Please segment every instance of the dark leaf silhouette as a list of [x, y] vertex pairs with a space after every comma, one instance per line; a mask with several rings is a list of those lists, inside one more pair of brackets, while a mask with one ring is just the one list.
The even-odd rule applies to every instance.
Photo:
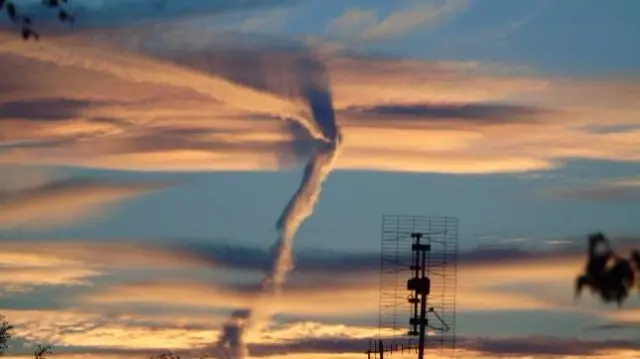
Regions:
[[170, 351], [168, 352], [162, 353], [155, 356], [151, 356], [150, 359], [181, 359], [181, 356], [178, 355]]
[[48, 355], [52, 354], [52, 350], [53, 346], [48, 344], [38, 344], [35, 351], [34, 352], [34, 359], [46, 359], [46, 355]]
[[9, 323], [4, 316], [0, 315], [0, 356], [4, 356], [5, 353], [8, 347], [8, 343], [12, 336], [12, 332], [14, 328], [13, 326], [9, 324]]
[[[18, 9], [14, 3], [6, 0], [0, 0], [0, 15], [3, 9], [12, 23], [21, 26], [21, 36], [25, 41], [30, 39], [39, 40], [40, 36], [32, 27], [33, 24], [31, 16], [19, 13]], [[62, 22], [67, 22], [71, 26], [73, 26], [75, 19], [75, 15], [62, 7], [62, 3], [67, 4], [69, 0], [42, 0], [42, 4], [47, 7], [57, 9], [57, 19]]]
[[638, 283], [640, 268], [640, 252], [634, 250], [629, 259], [623, 258], [619, 256], [614, 252], [608, 239], [601, 233], [593, 233], [588, 238], [588, 258], [584, 273], [576, 278], [575, 289], [576, 298], [580, 296], [584, 288], [589, 288], [592, 294], [599, 295], [602, 301], [606, 303], [616, 302], [619, 308], [623, 302], [627, 299], [631, 291], [635, 287], [640, 287]]

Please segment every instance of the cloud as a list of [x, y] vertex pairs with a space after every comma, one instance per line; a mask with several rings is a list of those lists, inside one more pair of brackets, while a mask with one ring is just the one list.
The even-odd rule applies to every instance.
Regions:
[[[75, 353], [114, 355], [121, 357], [138, 357], [163, 350], [174, 350], [181, 354], [205, 352], [217, 333], [219, 320], [224, 318], [207, 315], [182, 317], [157, 313], [151, 314], [112, 314], [95, 311], [73, 310], [5, 311], [6, 315], [16, 327], [16, 336], [28, 342], [44, 341], [56, 344], [56, 357], [70, 357]], [[311, 321], [291, 321], [271, 326], [269, 331], [254, 333], [249, 338], [252, 355], [267, 358], [285, 355], [307, 356], [340, 357], [347, 355], [360, 355], [368, 347], [370, 338], [378, 337], [377, 326], [330, 324]], [[478, 358], [493, 358], [497, 357], [522, 358], [533, 355], [553, 358], [604, 357], [611, 355], [621, 358], [632, 358], [640, 352], [640, 344], [631, 340], [587, 340], [568, 337], [538, 336], [514, 336], [499, 338], [479, 336], [458, 335], [456, 348], [459, 356]], [[440, 352], [438, 348], [430, 348], [428, 355], [435, 358], [446, 357], [447, 351]], [[193, 319], [194, 324], [185, 324]]]
[[[241, 2], [230, 0], [211, 1], [207, 0], [195, 0], [184, 3], [168, 0], [149, 1], [145, 0], [116, 0], [107, 2], [85, 1], [78, 1], [68, 4], [67, 8], [78, 15], [75, 25], [77, 29], [103, 28], [116, 27], [146, 23], [152, 23], [156, 21], [174, 21], [220, 15], [241, 11], [269, 9], [289, 4], [294, 1], [282, 0], [246, 0]], [[55, 13], [37, 3], [18, 4], [18, 10], [23, 13], [27, 13], [34, 19], [34, 23], [46, 34], [53, 32], [59, 33], [63, 32], [58, 25]]]
[[268, 11], [262, 11], [255, 16], [247, 18], [241, 23], [240, 27], [242, 31], [251, 32], [259, 32], [281, 30], [285, 26], [287, 22], [293, 15], [293, 10], [290, 8], [279, 8]]
[[343, 36], [368, 40], [376, 40], [396, 37], [417, 29], [435, 25], [446, 21], [453, 15], [460, 12], [466, 8], [467, 0], [444, 0], [442, 1], [414, 1], [412, 5], [392, 12], [383, 18], [379, 18], [378, 12], [374, 9], [365, 9], [355, 8], [347, 10], [329, 24], [329, 29]]
[[599, 316], [606, 321], [604, 324], [595, 325], [586, 328], [586, 330], [601, 331], [611, 331], [625, 333], [626, 331], [634, 333], [636, 331], [640, 328], [640, 306], [637, 305], [630, 308], [624, 308], [624, 310], [614, 311], [603, 311], [599, 313]]
[[[13, 68], [10, 78], [19, 72], [21, 81], [10, 80], [11, 87], [3, 93], [3, 139], [0, 145], [0, 163], [47, 164], [135, 170], [271, 170], [295, 165], [315, 150], [317, 142], [300, 130], [300, 124], [282, 118], [311, 118], [311, 109], [304, 103], [296, 70], [305, 60], [321, 61], [327, 69], [337, 121], [344, 130], [344, 147], [337, 169], [455, 173], [506, 173], [559, 168], [565, 160], [574, 158], [637, 162], [638, 106], [632, 95], [639, 85], [631, 80], [551, 79], [540, 76], [496, 73], [487, 65], [471, 62], [435, 62], [350, 55], [340, 52], [321, 52], [267, 41], [263, 44], [231, 34], [216, 32], [198, 37], [200, 42], [179, 42], [190, 33], [152, 31], [143, 29], [128, 36], [134, 45], [126, 44], [123, 30], [115, 30], [91, 42], [82, 31], [68, 37], [51, 38], [37, 50], [20, 41], [7, 39], [0, 56], [2, 68]], [[36, 117], [29, 104], [49, 105], [54, 121]], [[614, 126], [618, 131], [599, 131]]]
[[159, 183], [142, 183], [87, 179], [65, 179], [51, 181], [40, 185], [13, 192], [0, 193], [0, 228], [20, 228], [39, 229], [69, 224], [82, 220], [86, 220], [104, 212], [107, 206], [158, 189], [164, 188], [169, 184]]
[[[226, 278], [240, 271], [247, 280], [255, 279], [270, 264], [268, 250], [222, 243], [214, 244], [194, 244], [185, 239], [173, 243], [137, 244], [112, 240], [104, 242], [60, 241], [16, 242], [4, 241], [0, 264], [10, 269], [11, 275], [3, 276], [5, 283], [16, 281], [30, 286], [86, 283], [90, 277], [109, 276], [110, 286], [96, 288], [96, 293], [86, 293], [81, 300], [107, 307], [132, 304], [157, 305], [217, 310], [231, 307], [249, 305], [258, 289], [255, 285], [243, 284], [234, 285], [226, 284]], [[584, 242], [580, 245], [556, 247], [542, 251], [527, 251], [516, 248], [481, 248], [469, 251], [461, 251], [458, 256], [457, 309], [463, 311], [523, 310], [577, 310], [573, 301], [573, 282], [584, 266]], [[379, 253], [337, 253], [311, 250], [298, 252], [295, 256], [296, 265], [290, 283], [285, 289], [285, 298], [277, 307], [283, 314], [308, 316], [337, 315], [377, 312], [379, 285]], [[198, 279], [187, 281], [164, 274], [175, 272], [198, 273]], [[638, 244], [637, 240], [616, 240], [616, 249], [622, 252]], [[583, 298], [581, 307], [588, 311], [598, 303]], [[143, 277], [132, 275], [147, 272]], [[112, 253], [106, 258], [102, 253]]]
[[[86, 262], [102, 266], [114, 266], [120, 268], [140, 268], [151, 267], [157, 269], [170, 264], [172, 268], [204, 268], [261, 272], [268, 266], [271, 254], [268, 248], [253, 247], [240, 245], [236, 241], [221, 239], [211, 239], [206, 243], [186, 238], [173, 238], [169, 243], [165, 239], [142, 243], [133, 243], [121, 240], [111, 239], [107, 241], [55, 240], [47, 240], [23, 242], [4, 241], [5, 255], [21, 255], [14, 262], [50, 261], [54, 258]], [[512, 266], [523, 265], [542, 265], [567, 261], [583, 260], [585, 239], [568, 239], [549, 241], [553, 243], [561, 241], [562, 245], [547, 246], [541, 245], [538, 250], [521, 248], [517, 245], [493, 246], [483, 246], [459, 252], [457, 258], [460, 268], [470, 268], [506, 265]], [[336, 272], [351, 275], [378, 275], [380, 263], [380, 252], [348, 252], [319, 249], [310, 250], [299, 250], [294, 253], [295, 272], [305, 276], [327, 275], [333, 277]], [[636, 236], [614, 237], [615, 248], [623, 252], [635, 247], [640, 243]], [[107, 259], [100, 254], [105, 252], [114, 253]]]
[[[536, 248], [523, 249], [518, 245], [518, 241], [512, 240], [502, 246], [482, 246], [460, 251], [457, 256], [458, 263], [462, 268], [479, 266], [498, 265], [541, 264], [571, 260], [580, 260], [584, 259], [586, 240], [582, 237], [549, 240], [541, 244]], [[244, 246], [228, 241], [201, 243], [186, 239], [182, 239], [177, 243], [168, 247], [169, 252], [182, 254], [198, 262], [208, 263], [214, 267], [248, 270], [260, 270], [266, 267], [269, 260], [269, 253], [267, 249]], [[305, 274], [327, 273], [332, 276], [336, 272], [355, 274], [378, 274], [380, 263], [380, 252], [349, 252], [314, 249], [297, 251], [294, 255], [296, 263], [294, 271]], [[639, 245], [640, 241], [637, 236], [617, 236], [613, 239], [616, 247], [621, 251], [626, 251]]]
[[[104, 355], [119, 354], [123, 357], [146, 355], [161, 349], [193, 350], [208, 345], [219, 333], [219, 325], [225, 318], [226, 311], [249, 305], [259, 287], [246, 281], [227, 284], [228, 275], [235, 279], [232, 269], [259, 269], [268, 252], [226, 244], [198, 246], [172, 243], [136, 244], [113, 241], [97, 242], [63, 241], [21, 242], [3, 242], [0, 266], [14, 270], [13, 278], [28, 278], [19, 272], [26, 268], [51, 277], [59, 270], [73, 268], [87, 270], [87, 275], [80, 280], [95, 286], [76, 294], [66, 293], [60, 310], [11, 310], [11, 302], [5, 302], [2, 312], [18, 326], [19, 337], [32, 341], [47, 341], [56, 344], [62, 357], [80, 352]], [[283, 355], [330, 355], [360, 353], [368, 344], [368, 339], [377, 335], [378, 328], [353, 318], [369, 318], [369, 323], [377, 320], [379, 288], [378, 277], [379, 254], [357, 254], [302, 251], [298, 257], [296, 270], [302, 268], [285, 287], [284, 295], [276, 306], [284, 320], [271, 324], [268, 331], [253, 334], [249, 340], [251, 352], [262, 357], [273, 357]], [[586, 302], [577, 307], [572, 302], [571, 281], [583, 264], [583, 247], [563, 246], [554, 251], [536, 252], [504, 248], [484, 248], [460, 253], [458, 279], [457, 308], [460, 318], [469, 313], [519, 313], [524, 310], [570, 317], [575, 313], [586, 312], [608, 321], [621, 319], [632, 323], [633, 311], [605, 312]], [[536, 354], [574, 357], [612, 354], [615, 347], [617, 357], [637, 355], [637, 344], [629, 341], [594, 342], [552, 337], [476, 338], [467, 333], [458, 337], [458, 349], [471, 357], [516, 357]], [[326, 268], [341, 262], [345, 264], [339, 277]], [[71, 280], [51, 280], [48, 285], [70, 285]], [[26, 281], [34, 285], [42, 281], [39, 275]], [[202, 275], [205, 268], [213, 269], [211, 278]], [[176, 273], [183, 273], [189, 280], [177, 278]], [[620, 240], [618, 244], [631, 245], [631, 241]], [[98, 275], [108, 280], [93, 281]], [[139, 279], [143, 271], [147, 279]]]
[[[64, 351], [63, 347], [90, 348], [103, 349], [107, 348], [132, 350], [139, 349], [161, 349], [188, 348], [194, 345], [200, 346], [206, 343], [206, 338], [215, 334], [212, 328], [217, 320], [209, 315], [200, 316], [211, 321], [205, 325], [188, 325], [166, 322], [154, 322], [155, 316], [104, 313], [66, 309], [64, 310], [3, 310], [4, 314], [16, 328], [15, 335], [30, 342], [43, 342], [52, 343]], [[180, 320], [179, 316], [173, 316], [173, 320]], [[198, 321], [193, 317], [194, 322]]]
[[[530, 310], [574, 310], [572, 285], [576, 275], [583, 268], [582, 252], [571, 255], [553, 255], [549, 254], [509, 257], [507, 253], [500, 254], [496, 254], [477, 258], [461, 256], [457, 277], [457, 302], [456, 307], [459, 311]], [[273, 304], [279, 314], [299, 316], [328, 316], [376, 313], [378, 308], [379, 280], [378, 268], [369, 267], [369, 271], [350, 271], [346, 267], [338, 280], [332, 271], [295, 272], [290, 283], [284, 289], [285, 296]], [[88, 295], [84, 298], [89, 303], [106, 306], [128, 304], [185, 306], [197, 308], [226, 309], [250, 306], [258, 287], [243, 285], [215, 285], [209, 282], [150, 280], [118, 284]], [[297, 259], [297, 267], [304, 267], [305, 263]], [[328, 261], [326, 267], [334, 261]]]
[[61, 98], [63, 99], [45, 99], [32, 101], [10, 102], [6, 102], [0, 105], [0, 120], [6, 119], [17, 118], [31, 120], [43, 121], [52, 120], [52, 121], [73, 119], [81, 109], [90, 105], [101, 105], [98, 103], [79, 100], [72, 100]]
[[[8, 242], [3, 245], [4, 251], [0, 259], [0, 263], [11, 268], [12, 278], [20, 279], [23, 286], [87, 284], [90, 277], [109, 276], [111, 285], [97, 287], [94, 292], [82, 294], [78, 303], [97, 305], [105, 309], [131, 305], [138, 305], [217, 310], [233, 309], [250, 305], [258, 289], [255, 285], [233, 285], [211, 282], [211, 278], [202, 277], [202, 269], [224, 269], [222, 279], [233, 274], [229, 270], [248, 270], [256, 274], [264, 269], [269, 257], [267, 251], [225, 246], [137, 245], [111, 241], [107, 243], [86, 243], [74, 241], [51, 241], [47, 242]], [[312, 317], [364, 314], [377, 312], [379, 287], [379, 255], [339, 254], [324, 253], [314, 251], [298, 256], [292, 280], [285, 288], [285, 298], [272, 304], [282, 314]], [[502, 254], [463, 254], [460, 259], [458, 310], [531, 309], [561, 308], [564, 303], [556, 298], [539, 297], [530, 293], [513, 292], [499, 287], [521, 282], [530, 284], [550, 280], [545, 271], [553, 267], [556, 273], [566, 272], [567, 278], [581, 269], [574, 263], [565, 264], [566, 269], [556, 264], [564, 260], [551, 260], [548, 265], [539, 264], [541, 258], [511, 257]], [[161, 279], [168, 268], [172, 271], [194, 271], [199, 273], [200, 280]], [[156, 274], [146, 279], [134, 276], [139, 270], [155, 269]], [[514, 275], [504, 276], [500, 270], [506, 270]], [[341, 271], [341, 278], [336, 280], [335, 271]], [[485, 281], [489, 277], [494, 278], [490, 284]], [[113, 253], [106, 258], [101, 253]], [[557, 275], [554, 280], [566, 280]]]
[[[124, 350], [183, 349], [202, 348], [211, 343], [211, 338], [217, 337], [220, 323], [225, 318], [203, 313], [187, 315], [175, 313], [168, 315], [157, 312], [151, 314], [133, 313], [123, 313], [117, 314], [71, 309], [62, 310], [7, 310], [2, 312], [16, 328], [15, 335], [27, 341], [49, 342], [61, 347], [116, 349]], [[363, 339], [372, 337], [378, 334], [378, 328], [374, 326], [358, 326], [338, 324], [327, 324], [309, 321], [296, 321], [273, 325], [268, 332], [252, 333], [249, 339], [255, 345], [276, 345], [308, 338], [324, 339], [341, 338]]]
[[[59, 241], [4, 242], [0, 263], [12, 268], [14, 281], [24, 277], [27, 284], [57, 283], [54, 268], [62, 276], [72, 276], [75, 271], [86, 276], [110, 275], [113, 284], [87, 296], [89, 302], [105, 305], [132, 303], [139, 303], [207, 308], [226, 308], [233, 303], [248, 305], [258, 287], [243, 284], [235, 286], [223, 283], [213, 284], [203, 270], [225, 274], [219, 280], [240, 270], [248, 279], [264, 270], [269, 263], [269, 252], [265, 249], [244, 247], [226, 243], [198, 244], [179, 239], [171, 244], [135, 244], [112, 240], [107, 242]], [[466, 311], [541, 309], [574, 309], [572, 285], [584, 265], [584, 243], [580, 241], [577, 246], [568, 245], [535, 251], [520, 250], [516, 247], [498, 248], [480, 248], [469, 251], [461, 251], [458, 256], [458, 309]], [[295, 254], [295, 267], [291, 284], [285, 289], [286, 297], [279, 310], [292, 315], [331, 315], [377, 311], [379, 284], [379, 253], [338, 253], [327, 251], [302, 251]], [[172, 271], [197, 271], [201, 279], [193, 281], [177, 279], [160, 279], [168, 268]], [[154, 276], [136, 277], [130, 283], [119, 276], [125, 272], [152, 269], [158, 273]], [[622, 252], [638, 244], [637, 239], [616, 239], [616, 248]], [[585, 299], [586, 310], [596, 305]], [[370, 293], [371, 301], [363, 300], [363, 293]], [[50, 279], [42, 268], [52, 269]], [[336, 303], [326, 309], [321, 303]], [[38, 268], [26, 270], [22, 274], [21, 268]], [[101, 253], [113, 253], [105, 258]], [[177, 297], [170, 293], [183, 293]], [[549, 271], [554, 273], [553, 278], [548, 275]], [[336, 280], [336, 272], [342, 273]]]
[[[458, 105], [444, 104], [392, 105], [382, 105], [370, 108], [354, 109], [354, 112], [378, 115], [377, 119], [385, 121], [392, 116], [396, 117], [401, 116], [408, 119], [412, 117], [421, 120], [432, 118], [436, 120], [444, 120], [448, 119], [462, 121], [485, 121], [491, 123], [508, 122], [520, 122], [538, 118], [546, 110], [539, 108], [504, 104], [464, 104]], [[371, 122], [375, 123], [375, 118]]]
[[507, 355], [512, 356], [516, 355], [521, 356], [532, 355], [551, 356], [556, 357], [561, 356], [578, 356], [580, 357], [598, 355], [610, 355], [609, 352], [614, 350], [618, 351], [629, 350], [632, 354], [640, 350], [640, 344], [632, 341], [613, 340], [595, 341], [588, 341], [577, 339], [561, 339], [546, 336], [548, 337], [531, 337], [519, 338], [491, 339], [483, 338], [476, 341], [472, 339], [460, 343], [460, 347], [466, 348], [484, 353], [499, 356]]
[[[129, 304], [159, 305], [166, 306], [202, 308], [229, 310], [240, 308], [249, 308], [255, 300], [259, 290], [252, 286], [248, 288], [207, 284], [194, 282], [146, 281], [112, 286], [93, 294], [89, 294], [84, 297], [83, 302], [89, 304], [107, 306]], [[310, 317], [331, 316], [348, 314], [355, 315], [365, 313], [371, 313], [377, 310], [377, 300], [362, 301], [362, 296], [377, 298], [379, 286], [375, 284], [361, 284], [356, 288], [334, 287], [327, 284], [313, 288], [298, 284], [292, 284], [285, 287], [286, 296], [274, 299], [270, 297], [262, 300], [263, 305], [273, 308], [274, 312], [291, 315], [298, 315]]]
[[158, 272], [163, 270], [170, 266], [172, 270], [202, 268], [210, 264], [192, 256], [188, 256], [157, 247], [140, 245], [122, 242], [111, 242], [55, 241], [19, 241], [15, 242], [4, 240], [2, 244], [3, 250], [0, 254], [0, 292], [11, 293], [18, 293], [32, 291], [44, 286], [65, 286], [92, 285], [93, 280], [102, 276], [112, 276], [125, 271], [145, 270], [152, 269]]
[[632, 178], [630, 179], [622, 179], [602, 181], [589, 185], [576, 185], [572, 187], [553, 188], [545, 191], [541, 194], [553, 199], [573, 199], [587, 201], [636, 201], [640, 199], [640, 179]]
[[99, 275], [99, 272], [86, 268], [71, 266], [49, 268], [45, 267], [9, 267], [3, 266], [0, 275], [0, 286], [1, 284], [0, 293], [9, 294], [22, 293], [34, 290], [36, 287], [45, 286], [70, 286], [87, 285], [90, 283], [87, 279]]
[[[159, 270], [168, 266], [175, 269], [180, 268], [199, 268], [210, 263], [202, 259], [176, 251], [172, 247], [166, 248], [158, 246], [130, 243], [121, 240], [99, 241], [63, 241], [59, 240], [39, 241], [5, 241], [3, 243], [3, 251], [0, 255], [0, 263], [11, 264], [16, 266], [27, 264], [34, 266], [53, 266], [72, 263], [82, 263], [89, 266], [113, 269], [139, 269], [143, 268]], [[104, 253], [111, 253], [105, 257]]]

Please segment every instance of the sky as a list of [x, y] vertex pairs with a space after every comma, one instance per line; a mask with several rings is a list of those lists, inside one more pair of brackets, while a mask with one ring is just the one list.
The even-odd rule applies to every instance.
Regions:
[[32, 16], [41, 41], [24, 41], [5, 16], [0, 22], [0, 312], [17, 327], [8, 357], [28, 357], [37, 341], [54, 344], [55, 358], [141, 358], [170, 349], [194, 357], [201, 351], [214, 352], [220, 337], [237, 350], [236, 357], [363, 359], [370, 339], [378, 337], [381, 219], [384, 214], [451, 216], [459, 220], [455, 335], [458, 358], [634, 358], [640, 356], [640, 294], [633, 293], [622, 309], [602, 304], [588, 293], [574, 302], [573, 282], [583, 269], [587, 233], [604, 231], [623, 256], [640, 242], [640, 132], [640, 3], [632, 0], [491, 0], [340, 0], [188, 0], [70, 0], [67, 6], [77, 17], [73, 30], [55, 20], [55, 11], [40, 6], [40, 1], [14, 0], [19, 12]]

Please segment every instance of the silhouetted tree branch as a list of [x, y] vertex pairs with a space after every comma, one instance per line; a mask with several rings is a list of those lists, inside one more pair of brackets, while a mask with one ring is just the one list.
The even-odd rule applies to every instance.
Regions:
[[[14, 2], [6, 0], [0, 0], [0, 15], [2, 15], [3, 9], [12, 24], [21, 28], [21, 35], [24, 40], [28, 40], [32, 38], [37, 41], [41, 36], [33, 29], [31, 16], [27, 14], [22, 14], [18, 9]], [[62, 6], [62, 3], [68, 4], [68, 0], [42, 0], [42, 5], [49, 8], [53, 8], [57, 10], [57, 19], [62, 22], [67, 22], [71, 25], [73, 25], [75, 21], [75, 16]]]
[[0, 315], [0, 356], [4, 356], [8, 347], [8, 343], [12, 336], [12, 332], [14, 328], [6, 319], [3, 315]]
[[619, 308], [626, 299], [634, 288], [640, 290], [640, 251], [636, 250], [632, 251], [629, 259], [621, 257], [615, 253], [608, 239], [601, 233], [595, 233], [588, 236], [588, 257], [584, 274], [577, 277], [575, 285], [575, 294], [577, 299], [584, 288], [589, 288], [592, 294], [596, 294], [600, 296], [601, 300], [606, 303], [616, 302]]
[[[182, 359], [182, 357], [170, 351], [163, 353], [153, 356], [150, 357], [150, 359]], [[208, 353], [202, 353], [199, 357], [199, 359], [207, 359], [212, 357], [207, 354]]]
[[178, 355], [170, 351], [154, 356], [151, 356], [150, 359], [181, 359], [181, 356]]
[[38, 344], [35, 351], [34, 352], [34, 359], [46, 359], [46, 355], [48, 355], [52, 354], [52, 350], [53, 346], [48, 344]]

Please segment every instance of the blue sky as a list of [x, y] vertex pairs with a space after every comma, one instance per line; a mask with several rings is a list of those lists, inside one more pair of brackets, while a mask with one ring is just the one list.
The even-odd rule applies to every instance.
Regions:
[[[640, 49], [635, 43], [640, 32], [640, 4], [633, 1], [373, 1], [228, 1], [156, 2], [137, 0], [104, 2], [76, 0], [68, 5], [79, 17], [73, 31], [56, 22], [53, 14], [32, 1], [16, 1], [19, 11], [31, 14], [42, 39], [37, 43], [22, 41], [6, 19], [0, 17], [0, 172], [0, 239], [3, 243], [0, 309], [18, 327], [13, 353], [25, 353], [34, 341], [51, 341], [64, 356], [77, 351], [95, 357], [137, 357], [165, 349], [192, 351], [213, 346], [233, 309], [251, 309], [254, 316], [276, 318], [246, 335], [250, 356], [359, 356], [367, 339], [376, 335], [380, 217], [385, 214], [445, 215], [459, 217], [461, 252], [457, 329], [462, 357], [543, 357], [544, 353], [572, 358], [638, 355], [640, 302], [635, 292], [620, 312], [588, 296], [574, 304], [572, 282], [582, 268], [586, 233], [605, 231], [622, 250], [638, 245], [640, 202]], [[255, 286], [263, 276], [277, 283], [280, 274], [289, 276], [282, 295], [267, 299], [265, 306], [255, 305]], [[292, 238], [295, 268], [288, 274], [285, 255], [277, 270], [268, 271], [271, 248], [279, 237], [283, 243]], [[289, 212], [283, 210], [292, 197], [297, 198]], [[276, 228], [283, 211], [290, 215]], [[303, 343], [316, 351], [300, 352]]]

